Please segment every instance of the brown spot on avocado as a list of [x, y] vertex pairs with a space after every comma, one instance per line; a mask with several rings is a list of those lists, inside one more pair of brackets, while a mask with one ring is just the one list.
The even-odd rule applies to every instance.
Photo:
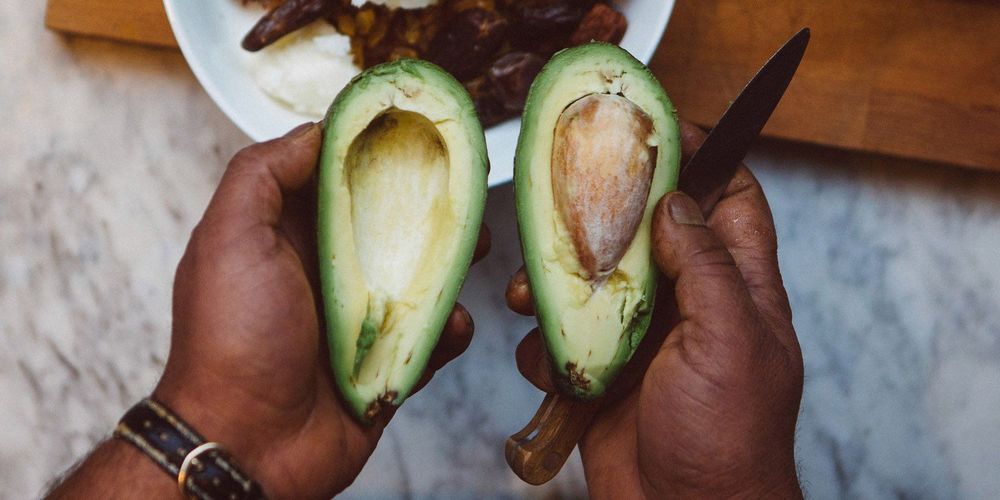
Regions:
[[389, 391], [369, 403], [364, 413], [364, 417], [367, 421], [371, 422], [386, 408], [394, 406], [394, 402], [398, 396], [398, 391]]
[[565, 366], [568, 377], [568, 381], [571, 387], [584, 393], [590, 392], [590, 382], [584, 374], [585, 369], [578, 369], [575, 363], [568, 362]]
[[378, 400], [374, 400], [368, 405], [364, 413], [364, 418], [369, 421], [374, 420], [376, 416], [377, 416], [381, 409], [381, 405]]

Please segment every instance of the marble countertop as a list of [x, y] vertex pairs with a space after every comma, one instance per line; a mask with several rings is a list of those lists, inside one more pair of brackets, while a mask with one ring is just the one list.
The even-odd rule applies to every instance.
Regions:
[[[51, 478], [73, 463], [110, 431], [123, 410], [151, 389], [165, 360], [168, 345], [172, 274], [191, 230], [208, 200], [228, 158], [248, 141], [207, 98], [177, 53], [58, 36], [42, 29], [44, 4], [0, 0], [0, 108], [4, 115], [0, 135], [0, 385], [0, 498], [37, 497]], [[765, 142], [747, 159], [764, 185], [774, 211], [780, 242], [780, 259], [805, 357], [806, 383], [797, 444], [802, 481], [810, 498], [995, 498], [1000, 496], [1000, 228], [1000, 176], [799, 145]], [[555, 481], [540, 489], [522, 484], [508, 470], [502, 455], [503, 440], [528, 420], [542, 396], [516, 374], [513, 348], [533, 322], [505, 310], [502, 286], [520, 262], [510, 187], [491, 190], [486, 219], [494, 234], [494, 252], [473, 270], [461, 297], [476, 319], [478, 330], [471, 348], [401, 409], [365, 471], [344, 496], [350, 498], [572, 498], [585, 496], [580, 465], [575, 459]]]

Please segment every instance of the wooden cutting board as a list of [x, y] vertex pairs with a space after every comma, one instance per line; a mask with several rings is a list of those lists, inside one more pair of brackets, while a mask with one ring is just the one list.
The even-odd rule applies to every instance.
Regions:
[[[174, 38], [161, 0], [48, 0], [45, 23], [48, 28], [69, 33], [109, 38], [129, 42], [176, 48], [177, 44]], [[233, 0], [203, 0], [207, 1], [235, 1]]]
[[[765, 131], [766, 136], [1000, 171], [1000, 0], [678, 0], [668, 30], [651, 65], [684, 117], [704, 126], [712, 125], [754, 72], [781, 43], [803, 25], [812, 27], [813, 39], [798, 75]], [[45, 24], [55, 30], [168, 47], [176, 47], [160, 0], [49, 0]]]
[[1000, 171], [1000, 0], [679, 0], [659, 51], [651, 64], [682, 115], [700, 124], [713, 124], [756, 69], [791, 34], [802, 25], [812, 27], [812, 39], [803, 62], [785, 97], [763, 133], [768, 136]]

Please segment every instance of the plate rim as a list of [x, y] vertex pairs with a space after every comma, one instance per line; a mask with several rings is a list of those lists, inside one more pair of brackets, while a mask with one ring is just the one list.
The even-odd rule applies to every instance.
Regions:
[[[255, 142], [273, 139], [269, 137], [259, 137], [243, 118], [243, 113], [239, 112], [230, 100], [224, 97], [215, 78], [209, 77], [210, 72], [205, 68], [206, 59], [190, 55], [195, 52], [186, 32], [182, 29], [185, 25], [177, 11], [175, 0], [162, 0], [168, 21], [183, 57], [199, 84], [209, 96], [217, 108], [243, 133]], [[644, 0], [655, 2], [663, 1], [663, 6], [653, 24], [651, 36], [656, 41], [644, 48], [642, 54], [633, 54], [644, 64], [648, 65], [659, 47], [676, 4], [676, 0]], [[512, 176], [490, 181], [490, 186], [501, 185], [512, 181]], [[516, 117], [503, 123], [519, 123], [521, 117]], [[494, 128], [484, 130], [488, 141]], [[206, 0], [210, 1], [235, 1], [233, 0]]]

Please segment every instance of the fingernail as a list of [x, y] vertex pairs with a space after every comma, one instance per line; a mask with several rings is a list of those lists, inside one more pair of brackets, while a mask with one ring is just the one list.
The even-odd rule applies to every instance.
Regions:
[[287, 138], [295, 138], [306, 135], [309, 132], [317, 125], [313, 122], [308, 122], [303, 124], [296, 127], [289, 132], [284, 136]]
[[687, 225], [704, 226], [705, 222], [700, 209], [694, 201], [689, 197], [681, 193], [672, 194], [668, 202], [669, 211], [672, 219], [677, 223]]

